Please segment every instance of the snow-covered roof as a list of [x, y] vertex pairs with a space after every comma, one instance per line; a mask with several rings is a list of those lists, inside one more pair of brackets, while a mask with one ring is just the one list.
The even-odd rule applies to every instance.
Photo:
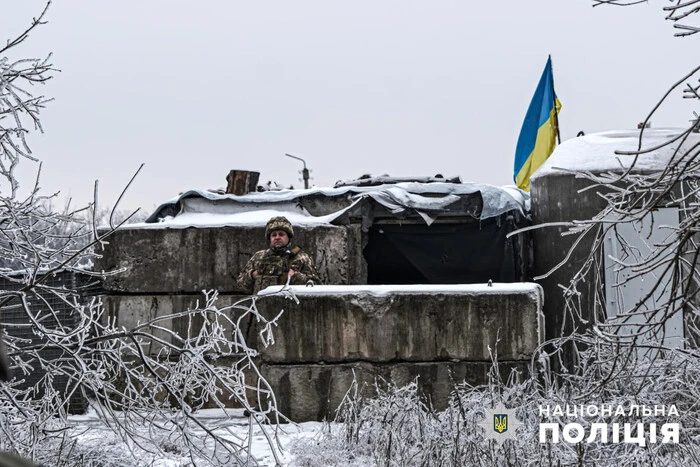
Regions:
[[[663, 170], [684, 139], [678, 137], [686, 130], [679, 128], [662, 128], [656, 129], [646, 128], [641, 135], [641, 151], [654, 150], [636, 155], [615, 154], [617, 152], [634, 152], [639, 150], [641, 130], [611, 131], [591, 134], [567, 140], [557, 147], [545, 163], [536, 171], [531, 180], [544, 176], [569, 172], [620, 172], [627, 169], [634, 163], [633, 171], [643, 173], [655, 172]], [[684, 149], [700, 142], [700, 133], [691, 133], [683, 144]]]
[[373, 186], [385, 184], [393, 184], [407, 182], [436, 183], [434, 182], [462, 183], [461, 178], [459, 177], [455, 177], [447, 178], [441, 175], [437, 175], [433, 177], [392, 177], [387, 174], [373, 177], [369, 175], [365, 175], [356, 179], [339, 181], [334, 184], [334, 188], [349, 186]]
[[[247, 205], [242, 205], [238, 211], [225, 213], [219, 212], [193, 212], [185, 211], [173, 216], [168, 216], [155, 223], [138, 223], [126, 225], [122, 228], [158, 229], [163, 228], [184, 228], [193, 227], [208, 228], [234, 226], [264, 226], [272, 217], [285, 216], [294, 226], [309, 227], [321, 225], [331, 225], [333, 220], [343, 213], [342, 212], [324, 216], [313, 216], [304, 209], [291, 203], [287, 203], [279, 205], [271, 206], [266, 209], [261, 209], [257, 206]], [[247, 206], [250, 210], [244, 210]]]
[[[263, 225], [273, 216], [284, 215], [296, 226], [330, 225], [349, 210], [362, 203], [372, 200], [396, 215], [417, 212], [429, 225], [441, 213], [446, 212], [466, 195], [479, 193], [483, 201], [480, 218], [485, 219], [498, 216], [509, 211], [525, 212], [529, 210], [529, 194], [514, 187], [497, 187], [485, 184], [434, 182], [430, 183], [414, 182], [402, 182], [373, 186], [344, 186], [336, 188], [319, 188], [257, 192], [241, 195], [220, 194], [202, 190], [189, 191], [163, 204], [142, 224], [129, 224], [126, 228], [175, 228], [198, 227], [249, 226]], [[344, 200], [343, 207], [325, 215], [315, 216], [302, 206], [301, 198], [317, 196]]]

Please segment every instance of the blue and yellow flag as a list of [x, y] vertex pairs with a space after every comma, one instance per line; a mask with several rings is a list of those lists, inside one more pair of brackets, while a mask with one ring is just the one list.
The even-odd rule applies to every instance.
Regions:
[[514, 169], [514, 179], [517, 186], [526, 191], [530, 191], [530, 177], [544, 162], [551, 154], [555, 147], [558, 130], [558, 113], [561, 107], [561, 103], [557, 98], [554, 90], [551, 57], [549, 57], [542, 75], [525, 117], [520, 133], [516, 149]]

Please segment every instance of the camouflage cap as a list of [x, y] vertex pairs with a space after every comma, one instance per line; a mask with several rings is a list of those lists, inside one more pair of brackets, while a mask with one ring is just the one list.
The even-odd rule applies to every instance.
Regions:
[[265, 233], [265, 237], [268, 241], [271, 233], [276, 230], [280, 230], [285, 231], [290, 239], [294, 236], [293, 228], [290, 222], [287, 218], [282, 216], [277, 216], [279, 217], [274, 217], [269, 220], [266, 226]]

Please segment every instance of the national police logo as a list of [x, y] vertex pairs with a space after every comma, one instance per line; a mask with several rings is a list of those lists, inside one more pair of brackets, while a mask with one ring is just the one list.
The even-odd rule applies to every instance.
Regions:
[[507, 439], [516, 440], [515, 430], [523, 425], [515, 416], [514, 410], [508, 409], [500, 402], [494, 409], [485, 408], [485, 418], [480, 424], [485, 430], [485, 440], [494, 439], [500, 446]]
[[508, 414], [503, 413], [493, 414], [493, 429], [499, 433], [505, 433], [508, 429]]

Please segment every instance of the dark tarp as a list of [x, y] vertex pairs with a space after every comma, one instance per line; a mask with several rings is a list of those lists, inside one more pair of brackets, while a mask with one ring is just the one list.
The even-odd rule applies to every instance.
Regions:
[[510, 219], [506, 220], [502, 217], [457, 224], [434, 224], [430, 226], [417, 224], [376, 224], [370, 227], [364, 255], [368, 266], [368, 284], [444, 284], [502, 282], [513, 282], [519, 280], [516, 276], [516, 266], [517, 260], [511, 240], [506, 239], [507, 233], [514, 229]]

